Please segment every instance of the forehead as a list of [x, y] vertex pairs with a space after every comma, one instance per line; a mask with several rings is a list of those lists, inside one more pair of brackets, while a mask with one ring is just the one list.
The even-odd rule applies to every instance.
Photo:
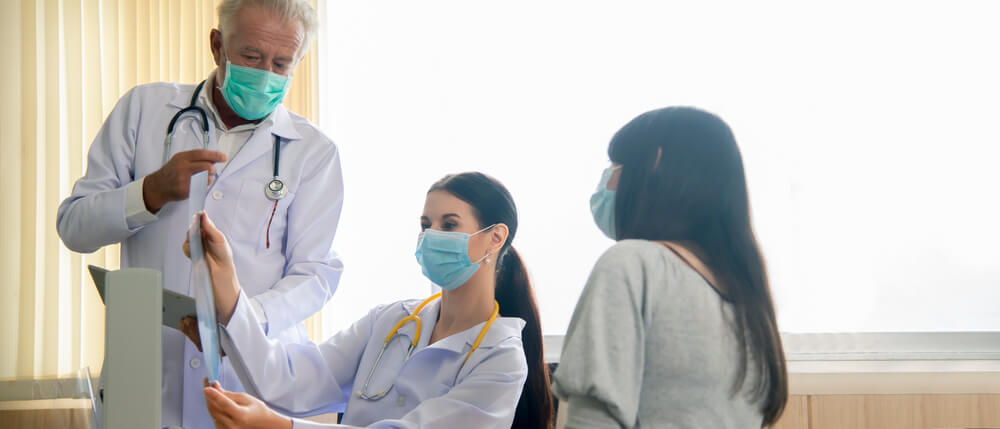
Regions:
[[436, 190], [427, 194], [423, 212], [423, 216], [427, 217], [433, 220], [437, 219], [446, 214], [457, 214], [464, 219], [470, 219], [474, 217], [473, 209], [471, 205], [450, 193], [440, 190]]
[[231, 40], [240, 44], [260, 48], [266, 48], [284, 51], [296, 52], [304, 40], [305, 33], [302, 24], [297, 20], [284, 20], [274, 13], [259, 7], [250, 6], [241, 8], [236, 14], [233, 24]]

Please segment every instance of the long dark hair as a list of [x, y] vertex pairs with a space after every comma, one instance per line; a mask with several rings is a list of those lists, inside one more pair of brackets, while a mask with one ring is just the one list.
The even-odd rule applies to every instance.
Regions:
[[756, 377], [748, 393], [756, 398], [764, 397], [761, 406], [765, 426], [774, 423], [783, 411], [788, 395], [786, 365], [764, 262], [751, 224], [749, 203], [742, 158], [731, 129], [720, 117], [691, 107], [669, 107], [644, 113], [631, 121], [614, 135], [608, 149], [610, 159], [622, 167], [615, 198], [615, 228], [619, 239], [636, 239], [674, 241], [693, 245], [691, 250], [701, 258], [721, 284], [725, 299], [733, 305], [735, 315], [732, 328], [740, 346], [740, 362], [733, 388], [734, 396], [747, 382], [748, 362]]
[[518, 403], [512, 428], [527, 428], [548, 429], [552, 427], [553, 404], [548, 368], [544, 361], [542, 337], [539, 314], [526, 269], [518, 253], [511, 245], [518, 226], [517, 210], [511, 195], [501, 183], [489, 176], [476, 172], [468, 172], [445, 177], [433, 185], [428, 192], [440, 190], [447, 192], [471, 205], [478, 220], [480, 228], [499, 223], [506, 224], [510, 233], [497, 256], [495, 297], [499, 304], [500, 315], [507, 317], [519, 317], [527, 322], [521, 336], [528, 366], [528, 376]]

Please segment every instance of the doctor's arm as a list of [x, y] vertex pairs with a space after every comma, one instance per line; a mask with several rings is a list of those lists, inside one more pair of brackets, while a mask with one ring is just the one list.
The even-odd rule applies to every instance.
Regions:
[[[374, 429], [447, 429], [472, 427], [479, 428], [506, 428], [510, 426], [527, 374], [526, 362], [521, 348], [512, 344], [500, 344], [497, 352], [477, 364], [469, 375], [443, 396], [426, 400], [400, 419], [388, 419], [375, 422], [367, 427]], [[334, 428], [345, 429], [358, 427], [338, 424], [325, 424], [285, 417], [267, 408], [265, 404], [247, 394], [226, 392], [216, 387], [208, 387], [205, 392], [210, 412], [220, 428], [284, 428], [307, 429]]]
[[[364, 427], [374, 429], [442, 429], [465, 428], [510, 428], [522, 390], [527, 377], [527, 363], [519, 339], [513, 338], [499, 344], [483, 361], [467, 363], [472, 367], [471, 371], [443, 396], [425, 400], [400, 419], [388, 419], [377, 421]], [[294, 418], [294, 429], [323, 428], [356, 428], [356, 426], [317, 423]]]
[[241, 294], [235, 310], [228, 324], [220, 330], [220, 343], [247, 392], [265, 402], [271, 407], [287, 415], [312, 415], [342, 410], [349, 397], [360, 360], [371, 333], [375, 310], [345, 330], [338, 333], [324, 343], [284, 343], [277, 339], [269, 338], [265, 335], [256, 316], [247, 303], [247, 295]]
[[[200, 213], [202, 238], [206, 260], [212, 280], [213, 294], [220, 327], [220, 343], [247, 392], [261, 399], [282, 412], [292, 415], [309, 415], [336, 407], [346, 402], [364, 349], [371, 335], [373, 320], [380, 307], [373, 309], [368, 315], [323, 343], [285, 343], [266, 335], [256, 312], [251, 307], [248, 296], [241, 289], [233, 261], [232, 250], [225, 238], [206, 214]], [[184, 333], [194, 340], [197, 336], [197, 330], [189, 329]], [[189, 255], [189, 241], [184, 242], [184, 252]]]
[[126, 213], [127, 185], [133, 181], [134, 167], [133, 163], [137, 133], [140, 103], [134, 89], [121, 98], [102, 126], [89, 150], [86, 174], [75, 183], [71, 195], [62, 202], [57, 212], [57, 229], [60, 237], [68, 248], [77, 252], [90, 253], [105, 245], [123, 241], [137, 230], [128, 225]]
[[317, 158], [317, 163], [304, 175], [287, 214], [285, 275], [268, 290], [251, 298], [254, 302], [255, 309], [262, 310], [264, 331], [270, 334], [280, 332], [305, 320], [323, 307], [335, 291], [343, 268], [342, 262], [332, 248], [343, 203], [343, 184], [339, 152], [332, 142], [323, 155]]
[[62, 202], [57, 212], [57, 228], [59, 235], [69, 249], [83, 253], [93, 252], [106, 245], [121, 242], [157, 218], [154, 214], [165, 202], [187, 198], [190, 175], [205, 170], [214, 170], [214, 163], [225, 160], [225, 155], [219, 152], [200, 150], [177, 153], [158, 171], [144, 178], [135, 178], [136, 146], [139, 142], [139, 122], [143, 102], [134, 88], [121, 98], [102, 126], [89, 150], [86, 174], [75, 183], [71, 195]]

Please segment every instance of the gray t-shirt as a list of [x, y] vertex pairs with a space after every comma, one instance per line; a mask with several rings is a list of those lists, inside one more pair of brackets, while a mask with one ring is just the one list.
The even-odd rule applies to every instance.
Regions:
[[577, 305], [564, 341], [560, 363], [553, 380], [553, 391], [568, 407], [567, 426], [573, 429], [602, 428], [760, 428], [762, 423], [760, 405], [745, 393], [756, 378], [751, 370], [741, 393], [730, 395], [738, 366], [739, 346], [731, 328], [732, 308], [707, 281], [663, 245], [643, 240], [622, 240], [604, 253], [595, 266]]

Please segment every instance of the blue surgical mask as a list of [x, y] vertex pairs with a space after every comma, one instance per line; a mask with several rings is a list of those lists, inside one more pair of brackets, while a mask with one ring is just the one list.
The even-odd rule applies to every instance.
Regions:
[[616, 191], [607, 189], [608, 183], [615, 170], [619, 169], [621, 165], [611, 166], [604, 170], [602, 177], [597, 189], [591, 197], [590, 204], [594, 220], [600, 230], [609, 238], [616, 240], [615, 221], [615, 199]]
[[451, 291], [459, 287], [471, 278], [480, 267], [480, 263], [489, 255], [488, 253], [478, 260], [474, 262], [469, 259], [468, 252], [468, 242], [472, 236], [492, 228], [491, 226], [471, 234], [456, 232], [449, 232], [430, 229], [424, 230], [419, 236], [415, 255], [424, 275], [435, 284], [445, 290]]
[[235, 65], [227, 60], [224, 81], [220, 89], [224, 98], [231, 108], [241, 117], [248, 120], [257, 120], [263, 118], [272, 112], [281, 103], [287, 92], [291, 82], [291, 77], [277, 74], [269, 71]]

